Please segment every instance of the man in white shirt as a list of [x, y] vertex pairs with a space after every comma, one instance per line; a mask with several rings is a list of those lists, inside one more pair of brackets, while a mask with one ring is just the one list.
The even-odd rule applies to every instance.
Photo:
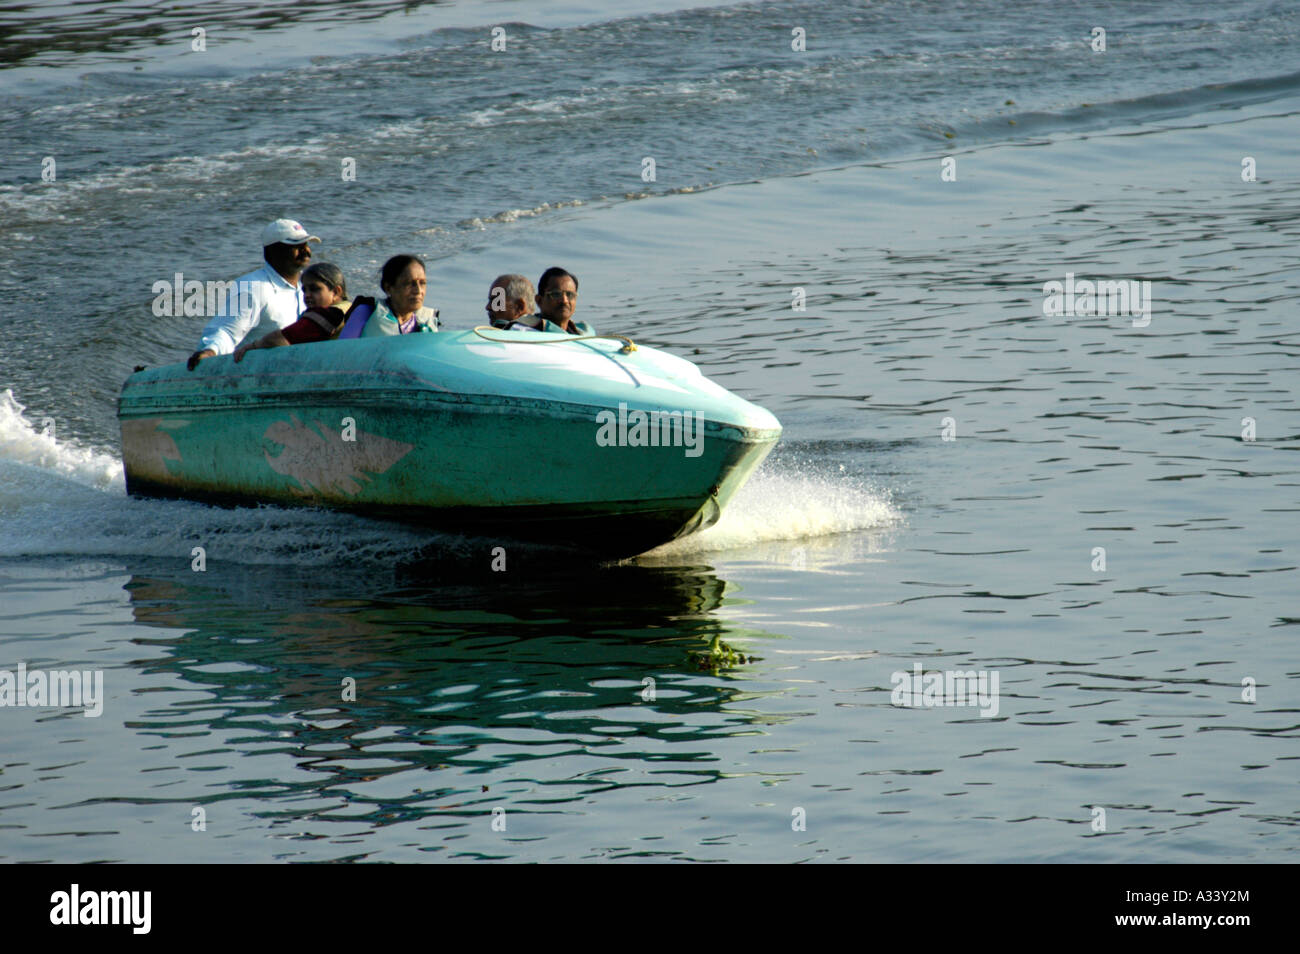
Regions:
[[262, 233], [264, 265], [236, 279], [225, 303], [203, 329], [198, 350], [188, 359], [187, 366], [192, 371], [201, 360], [217, 355], [232, 353], [244, 338], [253, 333], [254, 338], [283, 328], [294, 322], [305, 309], [298, 277], [311, 260], [310, 241], [321, 242], [320, 238], [309, 234], [296, 220], [278, 219], [265, 227]]

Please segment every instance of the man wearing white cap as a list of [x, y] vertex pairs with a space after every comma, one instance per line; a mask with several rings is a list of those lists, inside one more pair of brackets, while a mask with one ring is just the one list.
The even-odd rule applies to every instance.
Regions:
[[298, 277], [311, 260], [310, 241], [321, 242], [320, 238], [309, 234], [296, 220], [278, 219], [265, 227], [262, 233], [264, 264], [259, 268], [238, 278], [234, 284], [236, 293], [227, 295], [227, 300], [203, 329], [198, 350], [188, 359], [187, 366], [192, 371], [201, 360], [215, 355], [232, 353], [244, 338], [255, 331], [257, 336], [281, 329], [294, 322], [305, 309]]

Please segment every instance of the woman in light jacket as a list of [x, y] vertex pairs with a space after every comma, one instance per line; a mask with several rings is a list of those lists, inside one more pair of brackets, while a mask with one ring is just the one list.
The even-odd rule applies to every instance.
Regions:
[[424, 263], [417, 257], [410, 255], [398, 255], [391, 258], [384, 264], [381, 275], [381, 287], [387, 297], [376, 305], [374, 312], [366, 322], [360, 337], [367, 337], [437, 331], [437, 310], [423, 306], [427, 285]]

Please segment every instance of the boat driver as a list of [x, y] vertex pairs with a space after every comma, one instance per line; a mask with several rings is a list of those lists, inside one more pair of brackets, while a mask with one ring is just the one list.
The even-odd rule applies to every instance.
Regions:
[[203, 329], [197, 351], [188, 359], [187, 368], [192, 371], [200, 361], [213, 356], [232, 353], [242, 340], [255, 331], [262, 335], [288, 326], [296, 320], [305, 307], [298, 278], [311, 259], [310, 241], [320, 242], [321, 238], [309, 234], [297, 220], [278, 219], [263, 228], [262, 238], [264, 265], [236, 279], [217, 312]]

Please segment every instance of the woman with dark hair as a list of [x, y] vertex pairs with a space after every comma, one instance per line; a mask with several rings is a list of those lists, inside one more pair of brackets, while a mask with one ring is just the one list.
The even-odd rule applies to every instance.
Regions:
[[361, 337], [437, 331], [437, 310], [423, 306], [427, 285], [424, 262], [412, 255], [398, 255], [391, 258], [384, 264], [381, 274], [381, 287], [387, 297], [376, 305], [362, 332]]
[[300, 281], [303, 291], [304, 302], [307, 308], [335, 307], [347, 313], [352, 303], [347, 297], [345, 278], [340, 268], [335, 264], [322, 262], [310, 266], [303, 271]]

